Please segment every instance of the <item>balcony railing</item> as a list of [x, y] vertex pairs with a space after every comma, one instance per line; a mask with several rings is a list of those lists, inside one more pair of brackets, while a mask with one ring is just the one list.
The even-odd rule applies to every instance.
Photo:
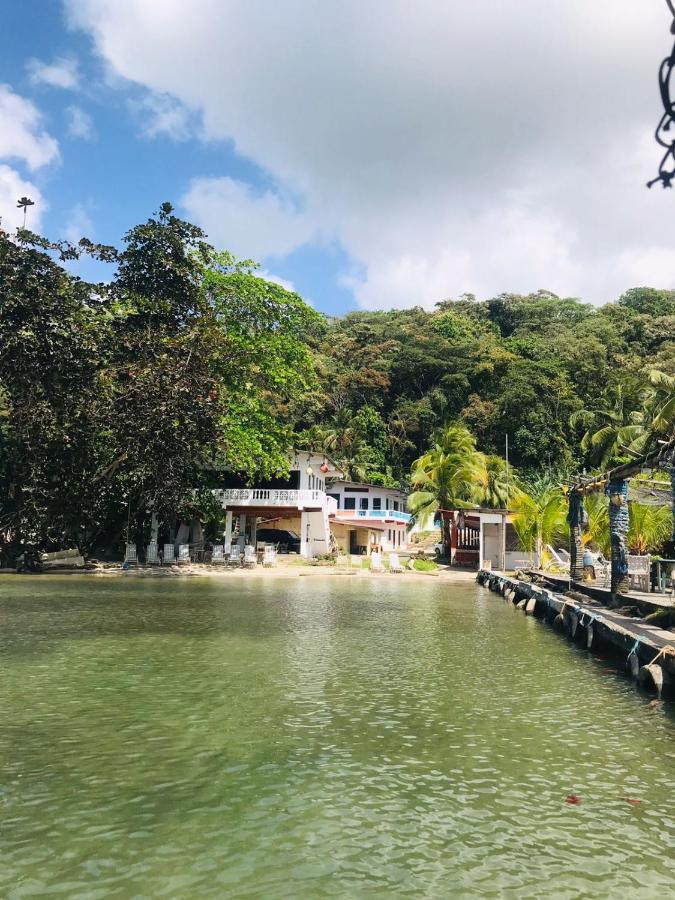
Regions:
[[324, 491], [316, 490], [297, 490], [246, 488], [232, 488], [219, 491], [219, 495], [224, 504], [230, 503], [239, 505], [260, 506], [291, 506], [301, 508], [307, 506], [326, 506], [328, 498]]
[[351, 518], [355, 517], [362, 518], [367, 518], [392, 520], [407, 524], [412, 518], [411, 514], [398, 510], [338, 510], [337, 517]]

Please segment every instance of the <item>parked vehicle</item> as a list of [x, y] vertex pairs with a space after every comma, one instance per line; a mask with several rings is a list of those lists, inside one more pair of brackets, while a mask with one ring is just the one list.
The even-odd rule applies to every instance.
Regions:
[[278, 547], [279, 553], [300, 553], [300, 537], [293, 531], [283, 529], [263, 528], [258, 528], [256, 534], [256, 541], [273, 544]]

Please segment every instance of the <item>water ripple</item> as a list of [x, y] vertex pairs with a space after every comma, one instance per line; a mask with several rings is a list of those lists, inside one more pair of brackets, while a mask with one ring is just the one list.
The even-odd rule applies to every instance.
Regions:
[[402, 579], [266, 581], [253, 579], [231, 583], [173, 579], [169, 583], [93, 582], [75, 579], [2, 579], [0, 651], [4, 657], [0, 742], [0, 895], [8, 897], [324, 898], [391, 897], [655, 897], [675, 890], [669, 862], [675, 842], [671, 803], [674, 723], [671, 705], [651, 708], [623, 677], [476, 587]]

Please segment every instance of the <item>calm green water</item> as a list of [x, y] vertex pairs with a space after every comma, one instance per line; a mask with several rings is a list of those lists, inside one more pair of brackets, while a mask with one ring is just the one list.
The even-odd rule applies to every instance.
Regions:
[[[253, 574], [249, 580], [17, 577], [0, 578], [1, 723], [0, 730], [0, 896], [7, 897], [129, 898], [514, 897], [657, 897], [675, 892], [673, 794], [675, 721], [668, 705], [653, 709], [621, 676], [479, 587], [404, 577], [276, 580], [264, 583]], [[578, 807], [564, 804], [571, 792], [582, 798]], [[619, 799], [627, 795], [643, 801], [638, 807]]]

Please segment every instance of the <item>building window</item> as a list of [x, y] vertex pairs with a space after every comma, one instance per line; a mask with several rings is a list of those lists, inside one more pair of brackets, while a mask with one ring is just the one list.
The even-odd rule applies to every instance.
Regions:
[[394, 511], [398, 511], [399, 507], [399, 505], [398, 501], [393, 501], [393, 507]]
[[335, 500], [337, 504], [337, 508], [340, 509], [340, 495], [338, 494], [330, 494], [330, 492], [327, 496]]
[[344, 510], [356, 510], [356, 498], [352, 497], [344, 497]]
[[364, 497], [359, 499], [359, 508], [362, 510], [367, 510], [369, 507], [369, 502], [367, 497]]
[[372, 509], [375, 510], [381, 510], [382, 506], [382, 502], [381, 498], [377, 497], [378, 498], [373, 498], [373, 502]]

